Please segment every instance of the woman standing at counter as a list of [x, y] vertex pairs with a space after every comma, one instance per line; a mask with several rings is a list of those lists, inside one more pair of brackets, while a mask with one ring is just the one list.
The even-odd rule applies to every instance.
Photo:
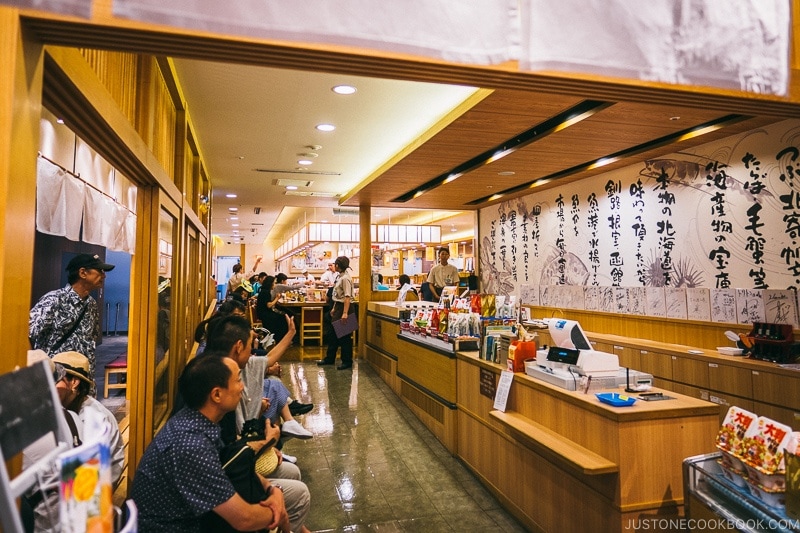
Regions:
[[[348, 274], [350, 259], [345, 256], [338, 256], [334, 263], [335, 269], [340, 274], [332, 290], [333, 307], [330, 314], [332, 323], [338, 320], [346, 320], [349, 314], [354, 292], [352, 277]], [[338, 370], [348, 369], [352, 367], [353, 341], [352, 332], [339, 338], [331, 334], [331, 341], [328, 345], [326, 357], [318, 362], [318, 365], [334, 365], [336, 358], [337, 351], [341, 346], [341, 364], [337, 366]]]

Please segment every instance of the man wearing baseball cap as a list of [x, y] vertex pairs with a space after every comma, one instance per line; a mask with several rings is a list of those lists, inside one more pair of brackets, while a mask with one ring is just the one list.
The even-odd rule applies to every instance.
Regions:
[[[96, 339], [100, 337], [100, 324], [97, 302], [89, 293], [102, 287], [106, 276], [106, 272], [113, 270], [115, 266], [104, 262], [97, 254], [78, 254], [67, 264], [68, 283], [65, 287], [49, 292], [40, 298], [30, 311], [29, 336], [32, 348], [44, 350], [50, 357], [57, 353], [67, 351], [75, 351], [85, 355], [89, 362], [89, 376], [93, 379], [95, 368]], [[91, 394], [95, 395], [94, 385]]]

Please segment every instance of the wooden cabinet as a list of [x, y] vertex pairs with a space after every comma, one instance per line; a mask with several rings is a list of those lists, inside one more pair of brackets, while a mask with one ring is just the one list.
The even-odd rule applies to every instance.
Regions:
[[752, 370], [723, 363], [707, 362], [708, 370], [708, 387], [712, 390], [736, 395], [741, 397], [750, 398], [753, 396]]
[[709, 379], [708, 364], [706, 361], [675, 355], [671, 355], [672, 365], [672, 379], [677, 382], [691, 384], [701, 388], [708, 388]]
[[640, 350], [640, 370], [651, 374], [655, 377], [671, 381], [673, 379], [672, 362], [672, 357], [664, 353], [648, 350]]

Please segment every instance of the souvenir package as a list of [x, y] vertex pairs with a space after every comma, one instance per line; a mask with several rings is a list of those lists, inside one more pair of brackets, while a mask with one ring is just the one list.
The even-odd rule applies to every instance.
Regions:
[[470, 298], [470, 311], [479, 315], [481, 315], [481, 308], [482, 296], [479, 294], [472, 294]]
[[481, 301], [480, 313], [482, 317], [495, 317], [497, 312], [496, 307], [496, 296], [493, 294], [483, 294], [479, 296]]
[[750, 426], [743, 440], [742, 447], [742, 458], [747, 469], [748, 481], [751, 485], [751, 492], [754, 485], [759, 485], [763, 491], [783, 491], [785, 487], [785, 472], [784, 453], [792, 432], [792, 428], [762, 416], [757, 419], [756, 423]]
[[756, 424], [757, 415], [736, 406], [730, 406], [716, 439], [716, 446], [722, 453], [721, 464], [726, 471], [734, 473], [739, 476], [727, 476], [741, 486], [744, 486], [745, 482], [741, 476], [746, 475], [746, 468], [742, 461], [743, 453], [743, 441], [749, 429]]
[[446, 334], [448, 330], [448, 323], [449, 319], [450, 311], [446, 309], [435, 310], [439, 313], [438, 322], [438, 334]]

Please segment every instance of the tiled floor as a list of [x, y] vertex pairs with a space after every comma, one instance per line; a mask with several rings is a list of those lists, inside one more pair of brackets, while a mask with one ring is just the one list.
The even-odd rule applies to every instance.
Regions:
[[283, 380], [302, 402], [314, 401], [314, 410], [298, 419], [316, 436], [306, 441], [291, 440], [285, 445], [286, 452], [296, 456], [312, 495], [312, 507], [308, 527], [313, 531], [440, 532], [489, 531], [526, 531], [523, 527], [501, 508], [498, 502], [457, 459], [452, 456], [418, 420], [366, 363], [357, 362], [352, 371], [338, 371], [331, 366], [319, 367], [311, 360], [304, 363], [284, 363]]
[[[311, 512], [307, 525], [314, 532], [446, 532], [485, 531], [522, 532], [526, 531], [475, 478], [458, 459], [454, 458], [416, 418], [368, 365], [357, 360], [353, 370], [338, 371], [332, 366], [318, 367], [314, 361], [322, 356], [319, 347], [293, 347], [283, 358], [283, 381], [298, 400], [316, 404], [311, 412], [297, 419], [314, 434], [313, 440], [288, 440], [283, 450], [298, 457], [298, 463], [312, 496]], [[100, 352], [119, 353], [119, 341], [111, 337]], [[111, 391], [109, 401], [119, 401], [123, 391]], [[102, 355], [98, 355], [98, 373], [102, 373]]]

